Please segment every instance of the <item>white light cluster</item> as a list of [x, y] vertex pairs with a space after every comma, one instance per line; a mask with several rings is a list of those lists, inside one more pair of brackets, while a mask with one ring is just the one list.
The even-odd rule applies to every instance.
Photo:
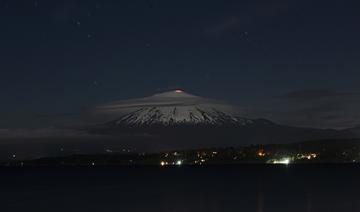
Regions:
[[282, 158], [280, 159], [276, 159], [272, 160], [272, 162], [270, 163], [275, 164], [283, 164], [287, 165], [290, 164], [291, 160], [290, 158]]
[[167, 161], [160, 161], [160, 166], [175, 165], [179, 166], [183, 164], [183, 161], [182, 160], [178, 160], [169, 164]]

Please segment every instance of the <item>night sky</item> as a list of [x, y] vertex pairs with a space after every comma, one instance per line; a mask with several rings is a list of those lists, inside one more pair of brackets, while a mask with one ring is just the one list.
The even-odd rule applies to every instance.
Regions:
[[286, 124], [301, 126], [342, 128], [360, 125], [360, 50], [359, 3], [355, 1], [290, 1], [286, 0], [212, 1], [109, 0], [105, 1], [86, 0], [82, 1], [70, 0], [0, 0], [0, 99], [0, 128], [50, 125], [49, 119], [63, 119], [76, 113], [85, 107], [115, 100], [140, 97], [175, 88], [181, 88], [196, 95], [225, 100], [253, 110], [259, 116]]

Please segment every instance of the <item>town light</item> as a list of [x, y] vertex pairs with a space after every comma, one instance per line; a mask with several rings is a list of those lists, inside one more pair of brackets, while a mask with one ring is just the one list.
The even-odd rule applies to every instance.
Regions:
[[287, 165], [290, 164], [291, 160], [290, 158], [283, 158], [281, 159], [276, 160], [278, 159], [276, 159], [271, 162], [274, 164], [283, 164]]

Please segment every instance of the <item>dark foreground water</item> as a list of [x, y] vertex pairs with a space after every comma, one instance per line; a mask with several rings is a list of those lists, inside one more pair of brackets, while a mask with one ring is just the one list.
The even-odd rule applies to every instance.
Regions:
[[295, 165], [287, 166], [240, 165], [240, 166], [184, 167], [172, 168], [148, 167], [112, 167], [64, 168], [0, 168], [0, 212], [35, 211], [60, 212], [71, 211], [102, 211], [106, 212], [139, 211], [169, 212], [188, 211], [220, 211], [287, 212], [300, 212], [318, 211], [329, 212], [333, 211], [344, 212], [353, 212], [360, 211], [360, 165]]

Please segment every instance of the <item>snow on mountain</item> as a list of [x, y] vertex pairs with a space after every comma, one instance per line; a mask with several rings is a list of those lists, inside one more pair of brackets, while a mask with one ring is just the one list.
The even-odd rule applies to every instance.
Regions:
[[234, 117], [229, 114], [225, 113], [214, 108], [209, 108], [198, 106], [180, 106], [182, 107], [174, 106], [166, 106], [164, 107], [148, 107], [142, 108], [136, 111], [126, 115], [117, 120], [111, 122], [116, 125], [124, 125], [124, 124], [141, 126], [142, 125], [162, 124], [164, 125], [187, 124], [209, 124], [213, 125], [234, 124], [240, 124], [244, 125], [253, 123], [251, 119], [239, 118]]
[[240, 108], [222, 102], [193, 95], [180, 90], [174, 90], [172, 91], [156, 94], [152, 96], [138, 99], [115, 102], [97, 107], [94, 112], [97, 116], [108, 117], [108, 124], [126, 126], [139, 126], [162, 125], [166, 126], [182, 124], [191, 125], [226, 125], [230, 124], [235, 125], [243, 125], [252, 124], [254, 121], [250, 119], [239, 117]]
[[119, 142], [149, 149], [180, 149], [206, 147], [217, 147], [247, 145], [251, 144], [288, 143], [310, 140], [337, 138], [346, 138], [353, 137], [352, 133], [333, 130], [326, 130], [294, 127], [277, 124], [265, 119], [257, 119], [249, 118], [241, 107], [231, 105], [225, 102], [209, 99], [187, 93], [181, 90], [175, 90], [166, 92], [143, 98], [128, 100], [114, 102], [96, 107], [92, 112], [93, 115], [102, 119], [100, 122], [95, 125], [84, 128], [90, 134], [114, 136], [119, 136]]

